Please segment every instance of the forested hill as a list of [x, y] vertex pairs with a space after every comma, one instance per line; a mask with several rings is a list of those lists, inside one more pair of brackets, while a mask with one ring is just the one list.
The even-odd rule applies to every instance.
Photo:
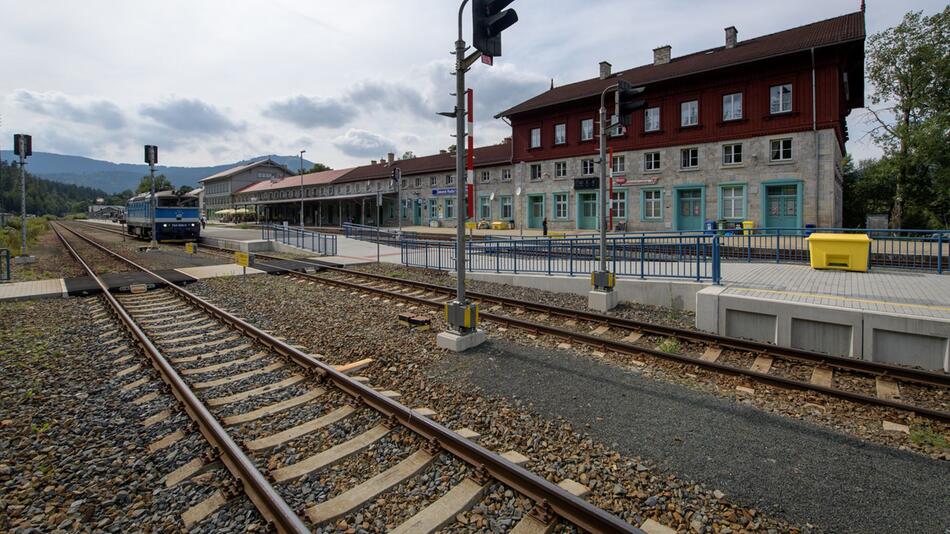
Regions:
[[[41, 215], [49, 214], [63, 216], [69, 213], [86, 212], [89, 205], [95, 202], [97, 198], [103, 198], [107, 203], [125, 203], [119, 195], [113, 196], [99, 189], [89, 187], [57, 182], [36, 177], [27, 172], [27, 213]], [[5, 161], [0, 161], [0, 211], [20, 213], [20, 179], [19, 170]]]

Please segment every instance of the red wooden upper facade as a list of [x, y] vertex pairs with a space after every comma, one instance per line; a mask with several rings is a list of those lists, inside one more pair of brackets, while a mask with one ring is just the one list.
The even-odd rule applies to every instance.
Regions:
[[[646, 102], [645, 109], [633, 112], [631, 123], [624, 134], [608, 137], [608, 144], [615, 150], [635, 150], [713, 142], [818, 129], [834, 128], [843, 153], [847, 134], [845, 119], [853, 108], [863, 107], [864, 14], [860, 12], [736, 44], [673, 59], [667, 63], [646, 66], [550, 90], [500, 114], [509, 117], [512, 123], [513, 161], [535, 161], [589, 155], [597, 152], [598, 112], [601, 91], [621, 78], [647, 88], [642, 97]], [[612, 94], [607, 94], [608, 123], [613, 109]], [[812, 79], [813, 70], [816, 96], [813, 116]], [[659, 122], [645, 120], [648, 113], [654, 118], [659, 113]], [[593, 122], [593, 136], [589, 121]]]

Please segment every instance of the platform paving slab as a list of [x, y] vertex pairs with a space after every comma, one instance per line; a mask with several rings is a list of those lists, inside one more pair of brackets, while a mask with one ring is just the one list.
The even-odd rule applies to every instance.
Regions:
[[810, 523], [828, 531], [861, 533], [890, 532], [943, 533], [950, 523], [950, 507], [946, 506], [950, 479], [950, 465], [918, 454], [877, 445], [804, 422], [766, 413], [750, 406], [640, 376], [634, 372], [564, 352], [493, 341], [448, 359], [438, 368], [447, 381], [466, 377], [486, 394], [531, 402], [539, 414], [562, 417], [620, 452], [656, 463], [660, 469], [725, 492], [730, 498], [802, 525]]
[[22, 300], [40, 298], [47, 298], [64, 297], [68, 296], [68, 291], [62, 278], [50, 279], [0, 284], [0, 301], [15, 300]]

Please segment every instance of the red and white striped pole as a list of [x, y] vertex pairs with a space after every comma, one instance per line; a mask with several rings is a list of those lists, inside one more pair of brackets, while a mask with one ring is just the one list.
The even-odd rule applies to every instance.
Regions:
[[477, 222], [475, 210], [475, 197], [474, 160], [474, 141], [473, 134], [474, 122], [473, 99], [473, 89], [470, 88], [466, 91], [467, 95], [467, 145], [466, 154], [467, 158], [466, 169], [467, 217]]

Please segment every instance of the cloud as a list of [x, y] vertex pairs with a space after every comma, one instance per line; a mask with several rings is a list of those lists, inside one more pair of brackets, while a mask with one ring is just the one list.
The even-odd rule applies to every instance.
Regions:
[[390, 152], [396, 152], [395, 144], [391, 141], [377, 134], [364, 130], [351, 128], [345, 134], [334, 139], [333, 144], [342, 152], [347, 155], [354, 157], [366, 158], [380, 156]]
[[52, 92], [47, 93], [30, 91], [21, 89], [14, 93], [13, 98], [14, 102], [32, 112], [59, 119], [65, 119], [76, 123], [93, 125], [112, 130], [121, 129], [126, 123], [124, 114], [114, 103], [104, 100], [83, 101], [77, 98], [60, 93]]
[[370, 109], [388, 111], [407, 111], [419, 117], [429, 120], [436, 120], [435, 111], [429, 104], [424, 94], [416, 89], [407, 85], [373, 81], [365, 81], [359, 83], [347, 92], [346, 98], [352, 105], [366, 110]]
[[291, 123], [304, 128], [328, 127], [333, 128], [342, 126], [354, 118], [356, 110], [346, 102], [341, 100], [312, 97], [300, 95], [283, 100], [270, 103], [263, 112], [265, 116]]
[[227, 115], [213, 106], [198, 99], [189, 99], [185, 98], [177, 99], [173, 98], [157, 104], [143, 106], [140, 112], [143, 116], [148, 117], [165, 126], [178, 132], [202, 135], [214, 135], [243, 130], [245, 125], [231, 120]]

